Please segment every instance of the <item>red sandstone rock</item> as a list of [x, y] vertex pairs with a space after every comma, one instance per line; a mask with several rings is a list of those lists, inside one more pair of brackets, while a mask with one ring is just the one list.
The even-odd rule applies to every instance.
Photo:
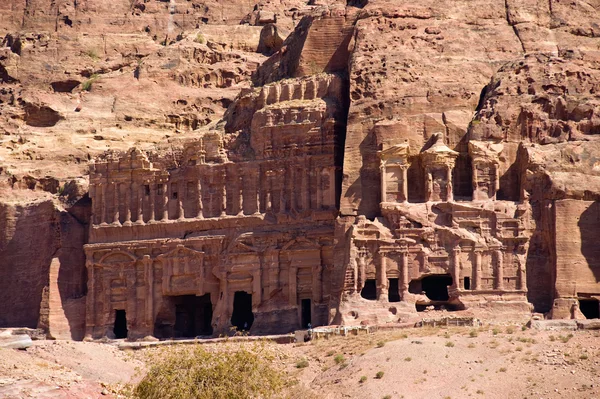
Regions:
[[[44, 326], [55, 337], [95, 337], [196, 335], [227, 332], [232, 325], [259, 333], [292, 330], [306, 325], [405, 322], [417, 317], [415, 311], [430, 307], [507, 312], [546, 312], [558, 319], [598, 315], [598, 206], [600, 187], [598, 165], [599, 104], [598, 5], [581, 2], [470, 2], [326, 1], [126, 2], [66, 2], [59, 5], [41, 0], [23, 5], [12, 1], [1, 7], [0, 96], [0, 164], [3, 212], [0, 218], [0, 274], [14, 286], [3, 292], [0, 325]], [[89, 195], [83, 180], [89, 160]]]

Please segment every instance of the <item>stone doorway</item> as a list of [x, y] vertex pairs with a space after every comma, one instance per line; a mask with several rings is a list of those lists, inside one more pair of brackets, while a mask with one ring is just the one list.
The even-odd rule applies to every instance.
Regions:
[[437, 275], [432, 275], [424, 277], [419, 280], [412, 280], [409, 285], [409, 292], [415, 294], [424, 294], [432, 301], [440, 301], [444, 302], [449, 300], [448, 287], [452, 285], [453, 281], [451, 275], [447, 274], [441, 274]]
[[234, 300], [232, 316], [231, 320], [231, 324], [236, 327], [238, 331], [246, 331], [250, 330], [254, 320], [254, 316], [252, 310], [252, 295], [246, 292], [242, 291], [237, 291], [234, 295]]
[[388, 296], [388, 301], [391, 302], [400, 302], [399, 287], [399, 279], [397, 278], [391, 278], [387, 281], [389, 281]]
[[115, 318], [113, 330], [114, 335], [116, 339], [122, 339], [127, 338], [128, 334], [126, 311], [121, 309], [117, 309], [119, 310], [115, 310]]
[[584, 315], [588, 319], [596, 319], [600, 318], [600, 300], [593, 298], [584, 298], [579, 300], [579, 306], [580, 310]]
[[374, 279], [367, 279], [365, 282], [363, 289], [361, 291], [361, 297], [368, 300], [376, 300], [377, 298], [376, 280]]
[[463, 281], [463, 285], [465, 290], [469, 290], [471, 289], [470, 278], [471, 277], [464, 277]]
[[175, 308], [175, 315], [174, 336], [178, 338], [189, 338], [204, 335], [212, 335], [212, 304], [210, 298], [210, 294], [206, 294], [202, 296], [186, 295], [173, 297]]
[[312, 325], [311, 316], [311, 300], [309, 299], [302, 299], [301, 302], [301, 324], [302, 328], [308, 328], [310, 323], [311, 326]]

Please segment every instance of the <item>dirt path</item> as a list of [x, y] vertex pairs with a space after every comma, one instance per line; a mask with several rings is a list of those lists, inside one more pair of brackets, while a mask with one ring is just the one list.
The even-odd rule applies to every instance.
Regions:
[[[286, 372], [290, 381], [296, 381], [286, 393], [292, 398], [349, 398], [372, 399], [395, 398], [417, 399], [422, 398], [528, 398], [537, 399], [600, 398], [600, 332], [593, 331], [557, 332], [522, 330], [520, 324], [476, 328], [415, 328], [348, 337], [339, 337], [299, 344], [278, 344], [270, 342], [263, 343], [277, 355], [275, 365]], [[117, 398], [121, 384], [137, 382], [145, 369], [148, 356], [162, 349], [155, 348], [123, 352], [114, 345], [82, 342], [36, 341], [28, 351], [0, 350], [0, 398]], [[207, 344], [216, 350], [229, 346], [255, 343]]]

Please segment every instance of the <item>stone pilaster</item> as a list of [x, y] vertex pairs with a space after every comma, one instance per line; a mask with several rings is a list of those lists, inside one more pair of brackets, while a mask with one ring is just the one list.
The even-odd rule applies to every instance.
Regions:
[[475, 249], [473, 253], [473, 285], [472, 290], [481, 290], [482, 288], [481, 284], [482, 272], [482, 249]]
[[203, 211], [203, 195], [202, 176], [200, 175], [198, 176], [197, 187], [197, 214], [196, 218], [198, 219], [202, 219], [204, 218]]
[[143, 201], [145, 193], [144, 192], [144, 186], [143, 182], [138, 184], [137, 201], [137, 211], [136, 224], [144, 224], [143, 215], [144, 214], [143, 209], [144, 202]]
[[504, 271], [503, 258], [503, 254], [502, 250], [495, 250], [494, 253], [496, 274], [495, 279], [496, 284], [495, 285], [495, 289], [500, 290], [504, 290]]
[[114, 192], [113, 205], [114, 209], [113, 210], [113, 225], [117, 225], [120, 226], [121, 224], [119, 220], [120, 216], [119, 211], [119, 184], [120, 183], [117, 182], [113, 183]]
[[169, 217], [169, 210], [168, 212], [169, 204], [169, 200], [168, 196], [169, 196], [167, 183], [163, 183], [162, 197], [163, 201], [163, 207], [162, 212], [163, 210], [162, 221], [164, 222], [168, 221]]
[[456, 247], [452, 249], [451, 258], [451, 262], [453, 273], [453, 281], [452, 288], [456, 289], [460, 288], [460, 257], [461, 251], [460, 247]]

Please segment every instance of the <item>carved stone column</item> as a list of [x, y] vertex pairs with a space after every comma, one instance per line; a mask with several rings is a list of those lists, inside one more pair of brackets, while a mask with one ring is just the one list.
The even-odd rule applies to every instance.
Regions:
[[401, 253], [401, 262], [400, 266], [401, 270], [401, 280], [399, 289], [402, 300], [406, 300], [408, 296], [409, 292], [409, 285], [410, 281], [409, 272], [409, 264], [408, 249], [404, 249]]
[[168, 186], [166, 182], [163, 185], [162, 195], [163, 197], [163, 207], [162, 212], [163, 210], [162, 221], [164, 222], [168, 221], [169, 217], [169, 212], [168, 207], [169, 209], [168, 202], [169, 204], [168, 194], [169, 196], [168, 190]]
[[101, 199], [100, 203], [101, 207], [100, 216], [100, 224], [103, 225], [107, 225], [107, 217], [106, 213], [107, 201], [106, 190], [107, 184], [105, 183], [99, 183], [101, 194]]
[[482, 249], [475, 249], [473, 253], [473, 290], [482, 290], [481, 284], [482, 264]]
[[225, 318], [227, 319], [231, 318], [232, 306], [229, 296], [228, 277], [228, 272], [224, 271], [219, 273], [220, 279], [219, 278], [221, 296], [223, 299], [223, 305], [224, 309], [223, 310], [225, 314]]
[[99, 211], [98, 213], [100, 201], [97, 197], [97, 195], [96, 184], [90, 184], [89, 187], [89, 197], [91, 198], [92, 202], [92, 213], [91, 220], [92, 224], [99, 224], [100, 222], [98, 221], [99, 217]]
[[359, 294], [361, 293], [366, 281], [366, 263], [365, 254], [359, 251], [358, 257], [357, 260], [358, 276], [357, 281], [357, 291]]
[[453, 200], [453, 192], [452, 175], [452, 171], [453, 167], [449, 165], [448, 165], [446, 170], [447, 174], [446, 176], [447, 182], [446, 188], [447, 190], [447, 197], [446, 201], [448, 202], [452, 202]]
[[222, 217], [226, 216], [227, 208], [227, 197], [226, 184], [226, 180], [227, 174], [225, 169], [221, 173], [221, 182], [222, 186], [221, 191], [221, 211], [220, 216]]
[[144, 190], [144, 186], [143, 182], [138, 184], [137, 205], [137, 213], [136, 224], [144, 224], [143, 215], [143, 206]]
[[157, 185], [154, 183], [150, 184], [149, 183], [150, 189], [150, 191], [148, 196], [150, 208], [150, 212], [149, 223], [151, 223], [155, 222], [155, 203], [156, 199]]
[[408, 201], [408, 166], [403, 166], [402, 169], [403, 182], [402, 189], [403, 198], [404, 198], [403, 202], [407, 203]]
[[114, 208], [113, 217], [113, 225], [118, 225], [120, 226], [121, 224], [119, 220], [120, 216], [119, 211], [119, 184], [120, 183], [117, 182], [113, 183], [114, 193], [113, 204]]
[[125, 205], [126, 211], [125, 220], [123, 224], [123, 225], [127, 226], [131, 226], [132, 224], [132, 220], [131, 218], [132, 214], [131, 210], [132, 206], [132, 183], [129, 183], [128, 187], [126, 187], [125, 198]]
[[388, 301], [388, 289], [387, 272], [386, 267], [387, 267], [385, 255], [378, 250], [378, 255], [379, 261], [377, 267], [378, 277], [377, 292], [378, 290], [377, 296], [379, 301]]
[[496, 272], [496, 284], [495, 288], [498, 290], [503, 290], [504, 286], [503, 287], [504, 279], [503, 253], [502, 250], [497, 250], [493, 253], [495, 254]]
[[516, 255], [518, 264], [517, 267], [517, 274], [518, 282], [517, 289], [521, 291], [526, 291], [527, 289], [526, 272], [526, 264], [525, 255], [520, 253]]
[[312, 289], [313, 293], [313, 303], [320, 303], [322, 300], [322, 273], [323, 267], [320, 263], [315, 266], [313, 272], [313, 282], [312, 280], [313, 285]]
[[254, 214], [258, 216], [261, 212], [261, 195], [260, 172], [260, 168], [258, 168], [255, 173], [255, 188], [256, 202], [256, 206]]
[[94, 329], [96, 325], [96, 313], [95, 309], [96, 305], [95, 290], [95, 275], [94, 264], [90, 261], [86, 261], [87, 272], [88, 276], [87, 285], [88, 291], [86, 297], [86, 338], [93, 338], [94, 333]]
[[459, 246], [458, 246], [452, 249], [452, 257], [451, 259], [453, 271], [453, 281], [452, 288], [456, 289], [460, 288], [460, 258], [461, 250]]
[[243, 191], [244, 176], [240, 169], [238, 179], [238, 190], [239, 194], [238, 203], [238, 216], [243, 216], [244, 214], [244, 189]]
[[280, 188], [279, 201], [279, 213], [281, 214], [286, 213], [286, 195], [285, 191], [286, 183], [286, 168], [281, 168], [277, 170], [277, 174], [279, 179]]
[[183, 203], [185, 187], [185, 182], [184, 180], [180, 180], [177, 185], [178, 187], [178, 194], [177, 198], [178, 208], [178, 220], [183, 220], [185, 217], [185, 213]]
[[387, 202], [387, 178], [386, 164], [383, 162], [381, 162], [380, 167], [380, 172], [381, 176], [380, 180], [381, 184], [381, 190], [380, 194], [381, 198], [380, 202]]
[[142, 261], [144, 268], [144, 272], [146, 284], [146, 317], [145, 317], [147, 326], [150, 327], [154, 325], [153, 307], [154, 301], [154, 275], [153, 270], [152, 261], [149, 255], [144, 255]]
[[203, 211], [203, 195], [202, 180], [202, 176], [200, 175], [198, 176], [197, 187], [197, 208], [198, 212], [196, 217], [199, 219], [203, 219], [204, 218]]
[[252, 300], [253, 304], [253, 310], [259, 307], [262, 301], [262, 273], [260, 267], [253, 271], [253, 295]]
[[481, 199], [479, 194], [478, 185], [478, 170], [475, 164], [474, 164], [472, 168], [472, 194], [473, 200], [477, 201]]
[[273, 177], [275, 173], [273, 170], [267, 170], [265, 174], [266, 174], [266, 178], [267, 182], [266, 181], [265, 206], [265, 213], [270, 212], [272, 209], [272, 201], [273, 181]]

